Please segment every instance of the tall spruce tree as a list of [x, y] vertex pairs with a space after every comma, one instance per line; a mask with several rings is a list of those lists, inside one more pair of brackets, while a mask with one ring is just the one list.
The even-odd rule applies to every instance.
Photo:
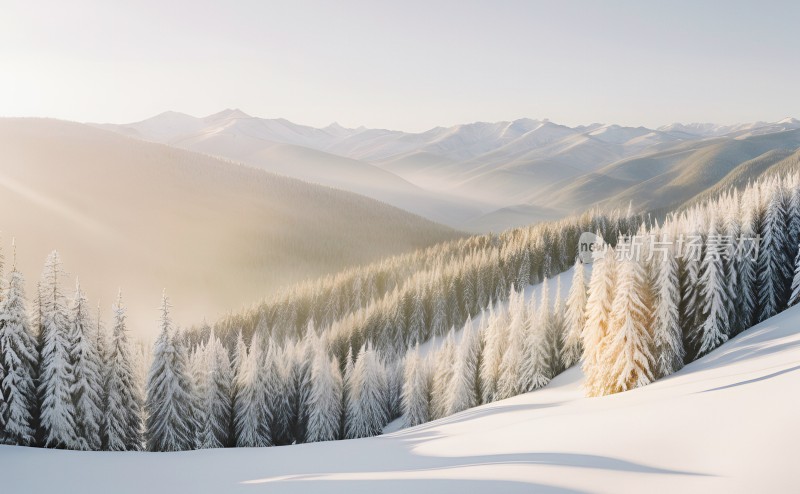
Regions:
[[69, 322], [70, 355], [74, 379], [71, 391], [75, 410], [75, 422], [77, 438], [77, 448], [85, 450], [100, 450], [102, 445], [101, 428], [103, 417], [103, 404], [102, 400], [103, 388], [102, 363], [97, 345], [98, 336], [94, 333], [96, 328], [90, 319], [88, 303], [77, 279], [75, 293], [70, 309]]
[[147, 420], [147, 448], [151, 451], [178, 451], [192, 449], [195, 445], [196, 433], [191, 391], [191, 383], [186, 355], [183, 344], [179, 339], [179, 333], [173, 329], [169, 311], [171, 306], [167, 297], [164, 293], [161, 302], [160, 332], [155, 344], [152, 363], [147, 380], [147, 392], [146, 405], [148, 413]]
[[139, 392], [139, 386], [136, 380], [126, 326], [126, 310], [122, 302], [122, 294], [120, 290], [113, 308], [114, 316], [113, 326], [108, 358], [107, 372], [105, 376], [106, 388], [106, 400], [104, 411], [103, 429], [106, 440], [105, 448], [112, 451], [126, 451], [139, 450], [142, 445], [142, 397]]
[[0, 435], [4, 443], [20, 445], [32, 445], [35, 437], [34, 422], [37, 402], [35, 381], [38, 356], [35, 338], [28, 321], [23, 276], [16, 268], [15, 255], [7, 285], [4, 288], [0, 305], [0, 374], [2, 378], [0, 384], [0, 424], [4, 432]]
[[39, 286], [38, 314], [41, 327], [40, 332], [41, 346], [39, 394], [41, 398], [41, 412], [40, 419], [45, 447], [66, 448], [79, 448], [76, 426], [76, 414], [72, 394], [74, 378], [72, 361], [70, 357], [69, 320], [64, 296], [60, 286], [63, 275], [60, 256], [54, 251], [48, 256]]

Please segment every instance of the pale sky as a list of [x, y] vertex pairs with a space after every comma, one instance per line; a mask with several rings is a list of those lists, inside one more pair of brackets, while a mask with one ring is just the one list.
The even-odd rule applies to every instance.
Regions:
[[44, 116], [81, 121], [121, 123], [140, 120], [169, 109], [200, 116], [233, 107], [266, 118], [282, 117], [303, 124], [322, 126], [333, 122], [414, 131], [465, 122], [506, 120], [523, 117], [544, 118], [570, 125], [600, 122], [653, 127], [673, 122], [711, 121], [725, 123], [800, 117], [800, 37], [797, 32], [800, 2], [676, 1], [651, 2], [475, 1], [215, 1], [211, 0], [61, 1], [0, 0], [0, 116]]

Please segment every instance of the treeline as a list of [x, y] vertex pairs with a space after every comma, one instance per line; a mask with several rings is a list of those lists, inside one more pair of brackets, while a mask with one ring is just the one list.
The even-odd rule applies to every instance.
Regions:
[[120, 293], [113, 308], [114, 318], [110, 336], [106, 332], [99, 316], [95, 317], [77, 280], [73, 298], [69, 302], [61, 289], [64, 277], [58, 252], [49, 254], [29, 315], [23, 277], [14, 264], [7, 278], [3, 278], [0, 306], [0, 439], [2, 443], [87, 450], [135, 450], [141, 447], [144, 438], [141, 377], [138, 369], [141, 363], [128, 340], [124, 308]]
[[[759, 321], [772, 316], [800, 300], [800, 180], [797, 175], [763, 180], [670, 216], [660, 224], [632, 215], [592, 215], [455, 242], [332, 277], [316, 285], [306, 284], [274, 302], [200, 332], [180, 330], [172, 323], [167, 295], [162, 296], [160, 328], [146, 379], [136, 372], [138, 358], [128, 342], [123, 303], [117, 299], [110, 337], [91, 309], [78, 283], [70, 302], [62, 292], [63, 274], [57, 252], [49, 256], [28, 312], [22, 277], [15, 266], [4, 280], [0, 305], [0, 356], [2, 441], [59, 448], [168, 451], [229, 446], [265, 446], [372, 436], [401, 415], [409, 426], [540, 388], [566, 368], [582, 362], [588, 395], [596, 396], [628, 390], [670, 374]], [[582, 262], [574, 262], [579, 235], [592, 230], [612, 243], [599, 245], [589, 277]], [[548, 290], [547, 277], [575, 266], [566, 300]], [[540, 295], [526, 301], [525, 288], [541, 281]], [[258, 321], [250, 329], [232, 330], [232, 322]]]

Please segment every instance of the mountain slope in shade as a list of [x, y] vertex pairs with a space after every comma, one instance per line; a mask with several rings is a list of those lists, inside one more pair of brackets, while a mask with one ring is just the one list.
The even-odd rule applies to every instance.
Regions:
[[93, 302], [100, 300], [107, 315], [118, 287], [122, 287], [130, 312], [131, 329], [138, 334], [154, 334], [156, 311], [162, 287], [172, 297], [177, 322], [195, 322], [204, 316], [210, 318], [259, 300], [283, 284], [321, 275], [459, 236], [455, 231], [393, 207], [365, 197], [280, 176], [197, 153], [129, 138], [82, 124], [36, 119], [0, 119], [0, 143], [3, 165], [0, 169], [0, 210], [4, 211], [0, 226], [5, 246], [16, 236], [20, 268], [27, 278], [30, 297], [48, 251], [58, 248], [70, 276], [64, 287], [69, 294], [77, 274]]
[[[172, 453], [114, 453], [49, 450], [0, 446], [0, 461], [4, 474], [4, 487], [17, 491], [79, 490], [89, 494], [105, 492], [208, 492], [333, 493], [337, 492], [438, 493], [488, 492], [511, 493], [659, 493], [692, 492], [714, 493], [793, 492], [800, 481], [794, 454], [800, 435], [795, 412], [800, 406], [800, 308], [795, 307], [745, 332], [674, 375], [634, 391], [598, 398], [584, 398], [581, 388], [583, 377], [578, 366], [566, 371], [541, 390], [469, 410], [441, 420], [375, 438], [260, 449], [244, 448]], [[37, 475], [43, 469], [52, 475]]]

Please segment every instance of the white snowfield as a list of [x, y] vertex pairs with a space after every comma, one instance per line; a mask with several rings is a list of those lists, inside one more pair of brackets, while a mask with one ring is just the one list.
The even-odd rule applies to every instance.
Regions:
[[209, 450], [177, 453], [119, 453], [59, 451], [0, 446], [0, 480], [3, 494], [51, 492], [110, 493], [150, 493], [321, 492], [366, 493], [631, 492], [773, 493], [800, 492], [800, 469], [797, 464], [800, 439], [800, 308], [793, 308], [755, 327], [668, 378], [637, 390], [601, 398], [584, 398], [581, 389], [582, 374], [578, 367], [567, 371], [542, 390], [470, 410], [442, 420], [375, 438], [262, 449]]

